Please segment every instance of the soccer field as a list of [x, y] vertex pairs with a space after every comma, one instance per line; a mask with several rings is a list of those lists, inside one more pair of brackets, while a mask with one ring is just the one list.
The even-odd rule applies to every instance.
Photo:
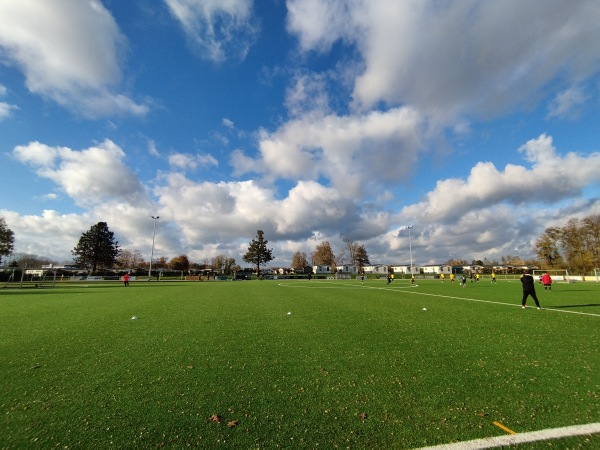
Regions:
[[[263, 281], [170, 283], [132, 282], [130, 288], [104, 283], [58, 283], [55, 288], [0, 289], [0, 442], [3, 448], [178, 448], [185, 447], [208, 448], [413, 448], [600, 423], [600, 286], [596, 283], [555, 284], [551, 293], [537, 287], [542, 309], [520, 307], [521, 287], [518, 281], [468, 283], [464, 289], [457, 283], [421, 280], [412, 288], [407, 281], [316, 281], [268, 280]], [[518, 448], [600, 448], [600, 436], [597, 432], [523, 444]]]

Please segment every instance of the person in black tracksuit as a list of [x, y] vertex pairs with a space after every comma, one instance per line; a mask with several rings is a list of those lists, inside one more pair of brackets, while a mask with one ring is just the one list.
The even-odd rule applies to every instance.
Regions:
[[538, 309], [541, 309], [536, 293], [535, 288], [535, 284], [532, 275], [526, 273], [522, 275], [520, 282], [521, 281], [523, 289], [522, 308], [525, 309], [526, 307], [526, 301], [528, 296], [531, 296], [533, 298]]

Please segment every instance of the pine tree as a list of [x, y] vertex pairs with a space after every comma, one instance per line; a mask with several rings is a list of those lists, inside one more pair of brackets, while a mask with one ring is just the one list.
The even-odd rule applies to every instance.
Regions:
[[267, 246], [268, 241], [264, 239], [264, 232], [261, 230], [257, 230], [257, 237], [250, 242], [247, 253], [243, 256], [243, 260], [248, 263], [253, 264], [257, 270], [257, 276], [260, 276], [260, 268], [261, 264], [265, 264], [273, 259], [272, 253], [272, 249], [268, 249]]
[[120, 253], [118, 242], [114, 240], [114, 233], [109, 229], [106, 222], [100, 222], [92, 226], [89, 231], [83, 233], [77, 245], [72, 251], [75, 264], [81, 267], [89, 268], [91, 274], [94, 274], [99, 267], [105, 268], [109, 268], [114, 266]]

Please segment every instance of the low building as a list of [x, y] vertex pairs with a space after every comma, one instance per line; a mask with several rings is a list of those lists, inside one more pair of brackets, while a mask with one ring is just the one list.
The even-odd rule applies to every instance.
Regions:
[[[396, 265], [391, 267], [393, 273], [398, 274], [411, 274], [411, 266], [409, 265]], [[412, 273], [413, 275], [417, 275], [421, 273], [421, 267], [413, 264], [412, 267]]]
[[448, 275], [452, 273], [452, 266], [448, 265], [425, 265], [427, 266], [422, 266], [422, 270], [424, 274], [432, 274], [437, 275], [441, 274]]

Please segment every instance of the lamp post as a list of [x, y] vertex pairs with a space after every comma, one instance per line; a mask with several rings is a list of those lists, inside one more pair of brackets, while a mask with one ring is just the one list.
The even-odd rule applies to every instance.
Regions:
[[413, 226], [407, 226], [408, 231], [409, 235], [409, 244], [410, 264], [410, 272], [411, 278], [413, 275], [413, 264], [412, 251], [411, 232], [411, 228], [412, 230]]
[[152, 216], [150, 217], [154, 220], [153, 235], [152, 241], [151, 254], [149, 268], [149, 278], [153, 277], [152, 276], [152, 265], [154, 246], [155, 242], [156, 228], [156, 221], [161, 217], [157, 216]]

